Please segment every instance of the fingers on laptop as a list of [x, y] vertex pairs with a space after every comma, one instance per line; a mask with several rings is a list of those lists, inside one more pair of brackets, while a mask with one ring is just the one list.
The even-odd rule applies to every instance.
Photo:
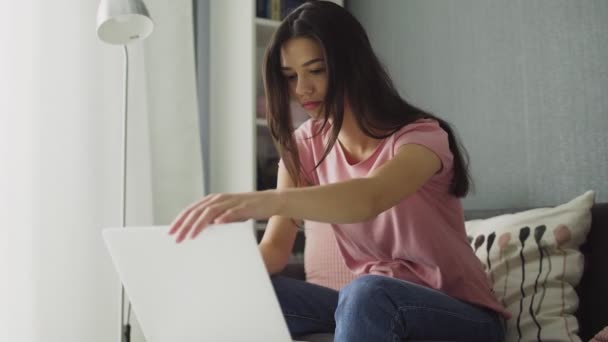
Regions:
[[170, 226], [169, 235], [177, 234], [176, 242], [179, 243], [186, 239], [189, 232], [192, 232], [191, 238], [195, 238], [205, 227], [214, 222], [215, 218], [223, 215], [226, 208], [218, 203], [221, 199], [222, 195], [218, 194], [213, 194], [205, 197], [184, 210], [180, 213]]

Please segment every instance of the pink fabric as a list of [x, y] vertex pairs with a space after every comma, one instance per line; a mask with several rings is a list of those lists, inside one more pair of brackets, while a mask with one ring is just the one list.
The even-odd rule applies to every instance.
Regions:
[[501, 313], [508, 318], [509, 314], [492, 294], [491, 285], [483, 270], [481, 263], [469, 246], [465, 232], [463, 211], [459, 199], [451, 195], [448, 190], [453, 172], [452, 167], [453, 156], [450, 151], [447, 134], [435, 120], [426, 119], [407, 125], [382, 141], [370, 157], [353, 165], [349, 164], [339, 143], [335, 144], [327, 158], [317, 169], [313, 169], [323, 155], [326, 140], [330, 132], [329, 122], [321, 133], [313, 137], [314, 133], [318, 132], [322, 124], [322, 120], [309, 120], [300, 126], [295, 133], [303, 169], [315, 184], [319, 185], [338, 182], [367, 176], [394, 156], [399, 147], [406, 144], [420, 144], [435, 152], [442, 162], [442, 169], [415, 193], [375, 218], [363, 223], [349, 224], [332, 224], [337, 244], [347, 266], [356, 276], [366, 274], [379, 274], [412, 282], [439, 290], [455, 298], [492, 309]]
[[594, 338], [589, 342], [608, 342], [608, 327], [607, 327], [594, 336]]
[[304, 252], [304, 264], [306, 275], [306, 280], [311, 283], [339, 290], [355, 278], [354, 274], [345, 265], [344, 260], [337, 246], [333, 230], [330, 224], [318, 222], [307, 221], [305, 225], [305, 234], [306, 240]]

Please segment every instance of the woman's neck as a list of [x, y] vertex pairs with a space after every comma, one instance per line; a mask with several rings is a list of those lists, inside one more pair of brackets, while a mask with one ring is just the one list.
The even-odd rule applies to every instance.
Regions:
[[350, 157], [356, 160], [363, 160], [373, 152], [381, 141], [380, 139], [377, 139], [367, 136], [359, 127], [350, 108], [345, 108], [343, 122], [338, 137], [339, 142], [344, 150], [350, 155]]

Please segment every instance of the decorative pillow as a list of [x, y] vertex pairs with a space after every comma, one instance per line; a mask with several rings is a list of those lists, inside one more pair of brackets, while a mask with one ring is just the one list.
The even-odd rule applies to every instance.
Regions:
[[474, 251], [484, 265], [488, 275], [493, 283], [493, 291], [512, 314], [512, 318], [507, 321], [506, 341], [581, 341], [577, 335], [578, 323], [574, 315], [578, 305], [578, 298], [574, 289], [581, 279], [583, 268], [583, 256], [579, 251], [580, 245], [584, 242], [591, 225], [591, 215], [590, 210], [594, 202], [594, 191], [589, 191], [565, 204], [552, 208], [542, 208], [498, 216], [483, 220], [466, 221], [466, 229]]
[[305, 234], [306, 240], [304, 254], [304, 264], [306, 275], [306, 279], [308, 282], [338, 290], [355, 278], [351, 271], [346, 266], [342, 256], [339, 251], [331, 224], [310, 221], [306, 221], [305, 226]]
[[608, 342], [608, 327], [606, 327], [596, 335], [594, 337], [590, 342]]

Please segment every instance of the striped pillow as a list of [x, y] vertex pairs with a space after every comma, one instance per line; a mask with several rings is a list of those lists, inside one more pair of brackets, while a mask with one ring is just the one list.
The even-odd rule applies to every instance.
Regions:
[[565, 204], [552, 208], [542, 208], [498, 216], [483, 220], [466, 221], [467, 235], [476, 254], [485, 267], [488, 275], [493, 283], [493, 290], [496, 296], [514, 316], [507, 322], [506, 341], [582, 341], [577, 335], [578, 323], [574, 315], [578, 305], [578, 298], [574, 289], [581, 279], [583, 270], [583, 256], [579, 250], [580, 245], [584, 242], [591, 225], [591, 215], [590, 210], [594, 202], [594, 191], [589, 191]]

